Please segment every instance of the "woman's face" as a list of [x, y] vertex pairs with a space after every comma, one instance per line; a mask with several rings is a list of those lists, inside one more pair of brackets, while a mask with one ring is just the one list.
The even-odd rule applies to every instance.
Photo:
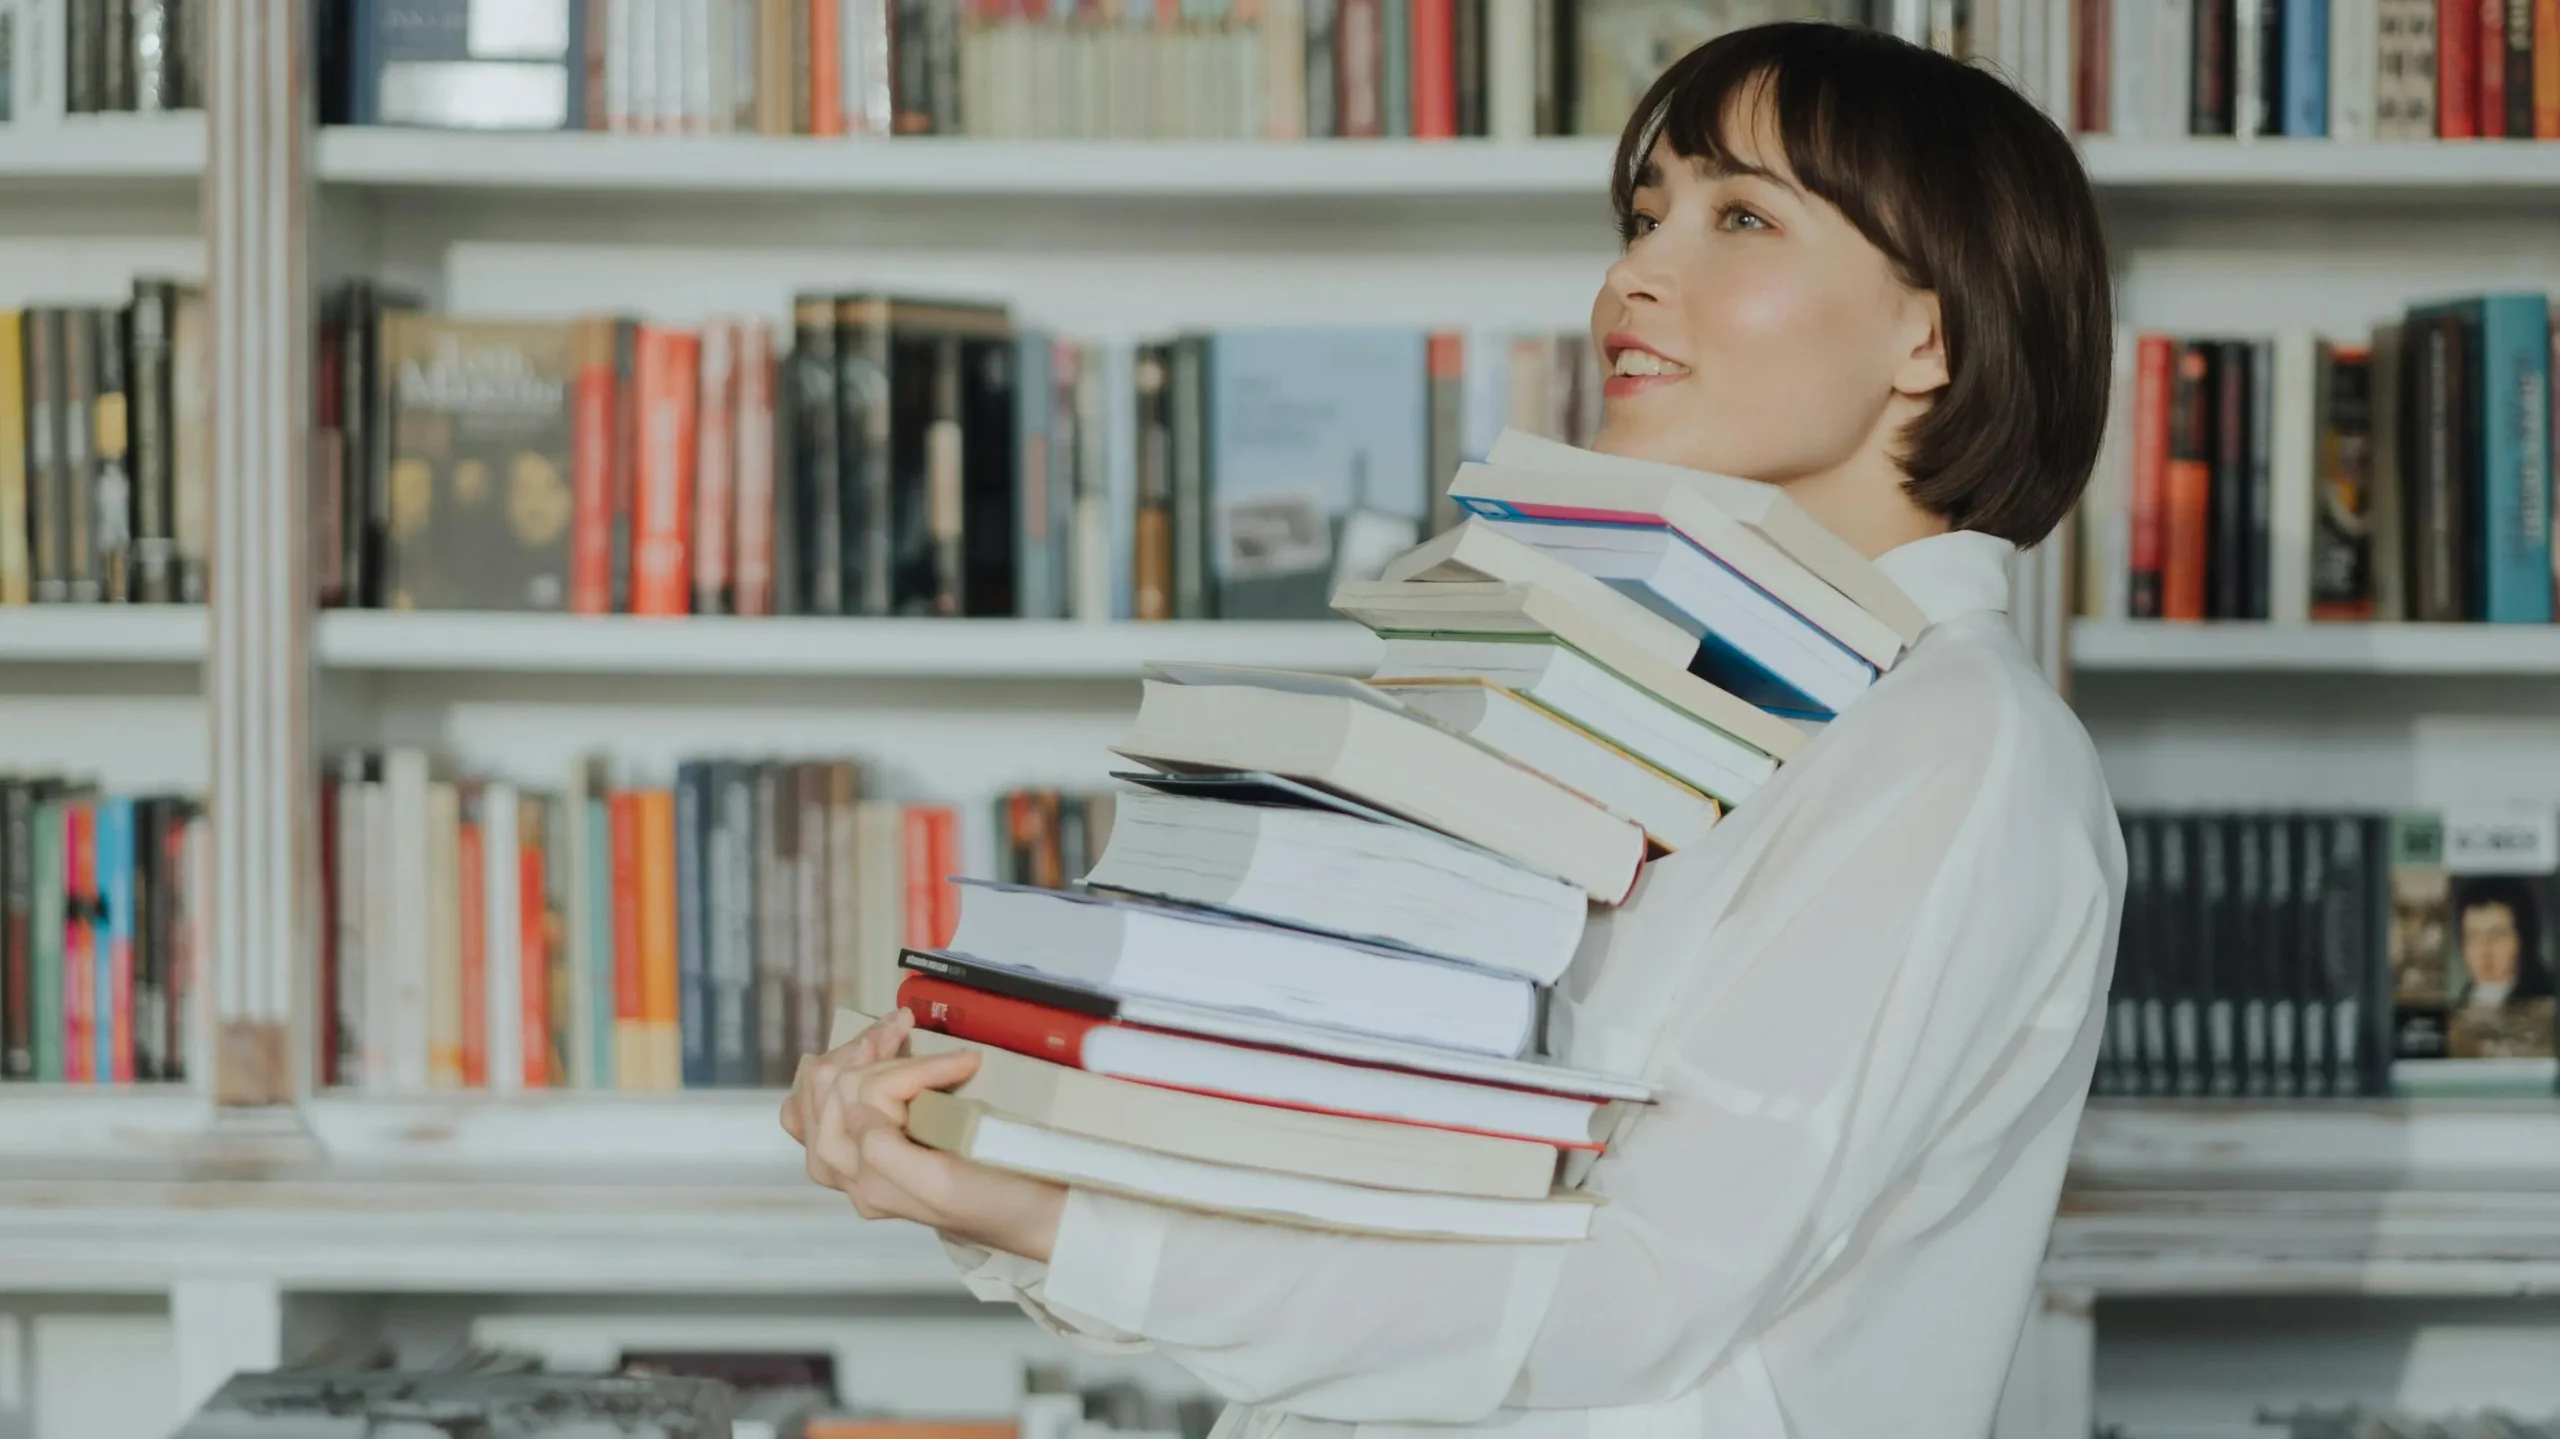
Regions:
[[1633, 232], [1622, 258], [1610, 268], [1593, 308], [1592, 335], [1607, 378], [1598, 450], [1783, 484], [1858, 466], [1889, 474], [1892, 439], [1946, 378], [1934, 298], [1902, 285], [1886, 257], [1829, 203], [1804, 191], [1788, 165], [1766, 102], [1754, 97], [1726, 125], [1732, 156], [1719, 167], [1677, 157], [1661, 142], [1634, 200]]

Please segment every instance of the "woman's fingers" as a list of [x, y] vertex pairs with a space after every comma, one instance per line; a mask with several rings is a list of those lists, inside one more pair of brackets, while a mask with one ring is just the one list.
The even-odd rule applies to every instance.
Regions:
[[975, 1053], [960, 1051], [922, 1058], [888, 1061], [839, 1079], [837, 1093], [850, 1093], [853, 1099], [879, 1111], [902, 1126], [908, 1101], [923, 1090], [948, 1088], [966, 1081], [978, 1069], [979, 1059]]
[[783, 1129], [796, 1141], [805, 1145], [818, 1108], [815, 1096], [834, 1091], [842, 1077], [892, 1059], [900, 1052], [913, 1028], [912, 1012], [901, 1009], [869, 1026], [845, 1044], [821, 1054], [803, 1057], [779, 1116]]

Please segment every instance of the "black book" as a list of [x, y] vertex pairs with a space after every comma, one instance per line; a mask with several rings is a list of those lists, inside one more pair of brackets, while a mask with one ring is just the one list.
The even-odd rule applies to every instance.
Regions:
[[[892, 53], [894, 129], [897, 134], [932, 134], [935, 105], [933, 94], [934, 70], [931, 53], [931, 11], [941, 0], [895, 0], [895, 12], [890, 29]], [[796, 55], [808, 53], [805, 43], [792, 52]], [[799, 130], [807, 134], [806, 109]]]
[[787, 783], [788, 766], [767, 762], [753, 766], [756, 828], [754, 855], [757, 938], [755, 983], [756, 1057], [759, 1083], [769, 1086], [788, 1085], [792, 1072], [790, 991], [796, 947], [793, 914], [797, 824], [796, 808], [786, 814], [785, 804], [796, 799], [796, 788]]
[[2303, 1093], [2298, 1025], [2302, 994], [2295, 856], [2299, 823], [2294, 816], [2276, 815], [2266, 818], [2264, 832], [2265, 907], [2261, 933], [2266, 981], [2267, 1095], [2289, 1099]]
[[709, 1034], [713, 1083], [725, 1087], [753, 1087], [759, 1080], [756, 1016], [757, 964], [757, 880], [754, 849], [757, 832], [756, 785], [751, 765], [725, 760], [713, 766], [714, 836], [711, 846], [714, 938], [712, 947]]
[[840, 485], [839, 429], [838, 304], [829, 296], [805, 295], [795, 298], [794, 367], [798, 432], [793, 449], [796, 469], [790, 487], [800, 521], [800, 613], [834, 615], [854, 612], [846, 606], [840, 545], [844, 527]]
[[841, 593], [840, 611], [820, 611], [882, 616], [892, 613], [893, 558], [890, 512], [894, 459], [892, 445], [893, 302], [877, 294], [842, 297], [834, 305], [835, 414], [831, 425], [839, 458], [833, 471], [835, 492], [818, 498], [819, 525], [830, 538], [812, 542], [828, 547]]
[[62, 311], [62, 372], [64, 376], [59, 424], [63, 441], [62, 462], [67, 478], [61, 510], [65, 598], [72, 603], [95, 603], [102, 598], [95, 537], [97, 472], [96, 383], [96, 310], [73, 308]]
[[[177, 0], [174, 6], [175, 24], [177, 104], [180, 109], [199, 110], [205, 108], [206, 68], [209, 53], [209, 25], [208, 0]], [[325, 68], [322, 84], [327, 84]]]
[[2189, 133], [2200, 135], [2232, 135], [2234, 127], [2235, 0], [2194, 0], [2192, 14], [2190, 106]]
[[100, 586], [100, 598], [113, 603], [131, 599], [130, 577], [134, 487], [130, 445], [131, 357], [123, 310], [100, 308], [91, 311], [97, 372], [94, 400], [95, 440], [92, 534], [93, 538], [92, 567]]
[[2258, 31], [2256, 60], [2258, 73], [2256, 77], [2261, 103], [2257, 119], [2257, 132], [2263, 135], [2278, 135], [2284, 132], [2285, 98], [2284, 88], [2285, 60], [2283, 25], [2284, 0], [2260, 0], [2254, 16]]
[[984, 992], [1101, 1019], [1116, 1019], [1120, 1006], [1116, 995], [1012, 967], [948, 952], [901, 949], [898, 967]]
[[30, 781], [0, 779], [0, 1079], [21, 1080], [34, 1078], [32, 1003], [33, 812], [36, 797]]
[[2297, 1040], [2301, 1072], [2301, 1093], [2312, 1098], [2333, 1095], [2335, 1075], [2331, 1060], [2331, 1014], [2325, 958], [2328, 941], [2330, 817], [2321, 814], [2303, 818], [2296, 827], [2298, 864], [2295, 910], [2295, 970], [2298, 989]]
[[[2506, 14], [2504, 55], [2506, 104], [2503, 131], [2505, 138], [2534, 139], [2534, 9], [2533, 0], [2504, 0]], [[2498, 58], [2483, 57], [2483, 64], [2502, 63]]]
[[1021, 416], [1020, 387], [1029, 380], [1021, 372], [1019, 349], [1007, 319], [1002, 333], [965, 335], [959, 340], [961, 531], [959, 550], [958, 614], [987, 617], [1011, 617], [1019, 613], [1021, 572], [1014, 552], [1024, 500], [1018, 480]]
[[[66, 18], [66, 74], [65, 108], [70, 114], [94, 113], [111, 108], [106, 101], [107, 65], [105, 56], [107, 13], [112, 0], [68, 0]], [[123, 0], [113, 0], [119, 9]]]
[[2143, 1045], [2142, 1005], [2153, 961], [2150, 938], [2156, 887], [2153, 823], [2148, 815], [2126, 814], [2120, 820], [2126, 855], [2126, 885], [2116, 961], [2109, 992], [2106, 1037], [2098, 1070], [2097, 1091], [2112, 1095], [2138, 1095], [2146, 1092], [2148, 1075]]
[[373, 403], [377, 332], [369, 283], [357, 278], [335, 293], [331, 303], [339, 330], [339, 471], [342, 541], [339, 565], [341, 603], [364, 608], [379, 604], [379, 568], [382, 551], [380, 496], [375, 492], [372, 443], [379, 412]]
[[133, 495], [132, 598], [145, 603], [170, 603], [178, 598], [174, 529], [175, 467], [172, 340], [175, 328], [177, 286], [166, 280], [137, 281], [131, 317], [132, 365], [131, 407]]
[[2230, 815], [2200, 816], [2194, 857], [2200, 914], [2198, 960], [2195, 985], [2203, 1028], [2204, 1092], [2218, 1098], [2239, 1093], [2238, 1008], [2242, 964], [2239, 950], [2236, 822]]
[[2192, 816], [2165, 816], [2160, 820], [2156, 910], [2162, 921], [2152, 941], [2162, 961], [2157, 970], [2157, 991], [2150, 1001], [2147, 1021], [2155, 1063], [2151, 1095], [2200, 1095], [2206, 1089], [2201, 1015], [2196, 978], [2201, 971], [2203, 943], [2195, 846], [2199, 824]]
[[2374, 891], [2387, 888], [2387, 871], [2376, 870], [2380, 834], [2370, 834], [2361, 816], [2333, 815], [2328, 824], [2326, 887], [2322, 916], [2321, 981], [2328, 1003], [2328, 1093], [2341, 1097], [2377, 1093], [2372, 1084], [2381, 1045], [2367, 1043], [2369, 1017], [2381, 995], [2377, 977], [2387, 970], [2371, 920]]
[[2403, 474], [2408, 493], [2403, 509], [2412, 620], [2455, 623], [2472, 617], [2469, 553], [2473, 528], [2468, 522], [2465, 488], [2470, 425], [2466, 424], [2463, 325], [2457, 316], [2438, 314], [2409, 319], [2403, 375], [2408, 392], [2402, 411]]
[[641, 403], [636, 379], [640, 326], [636, 319], [621, 317], [614, 320], [613, 345], [614, 443], [608, 477], [609, 507], [608, 527], [609, 609], [611, 613], [630, 613], [631, 603], [635, 513], [641, 445]]
[[2231, 991], [2237, 1018], [2237, 1093], [2259, 1098], [2272, 1093], [2268, 1002], [2273, 988], [2273, 951], [2267, 943], [2267, 918], [2270, 910], [2265, 851], [2270, 822], [2259, 815], [2241, 815], [2230, 820], [2234, 887], [2232, 899]]
[[2240, 617], [2264, 621], [2271, 616], [2272, 586], [2271, 576], [2272, 452], [2274, 441], [2273, 407], [2275, 378], [2273, 341], [2259, 340], [2250, 345], [2249, 432], [2246, 468], [2245, 576]]
[[2220, 342], [2215, 368], [2214, 435], [2212, 442], [2206, 616], [2217, 619], [2245, 618], [2248, 612], [2252, 418], [2253, 348], [2247, 341]]
[[130, 1001], [134, 1075], [138, 1083], [163, 1079], [169, 1005], [164, 947], [161, 943], [161, 855], [165, 803], [145, 796], [134, 801], [132, 828], [133, 853], [130, 904]]
[[[1010, 383], [995, 388], [971, 383], [970, 368], [990, 347], [1005, 352], [1000, 362], [1010, 369], [1011, 321], [1003, 307], [939, 301], [898, 301], [893, 308], [889, 383], [891, 467], [887, 514], [891, 543], [891, 603], [894, 614], [958, 615], [972, 612], [967, 590], [971, 491], [979, 489], [978, 512], [1002, 520], [980, 543], [1010, 571], [1012, 472]], [[967, 424], [974, 410], [989, 423], [990, 450], [972, 465]], [[1010, 611], [1009, 581], [1001, 597]]]
[[1487, 0], [1452, 0], [1452, 24], [1458, 136], [1483, 137], [1488, 133], [1486, 99], [1487, 93], [1487, 62], [1486, 52]]
[[772, 432], [772, 612], [778, 616], [806, 613], [803, 582], [804, 552], [804, 521], [796, 486], [802, 402], [798, 380], [799, 358], [796, 348], [787, 349], [777, 359], [773, 391], [775, 410]]
[[707, 947], [709, 934], [708, 891], [704, 858], [705, 778], [701, 761], [682, 761], [677, 768], [673, 789], [677, 925], [680, 1080], [684, 1089], [706, 1088], [713, 1082], [708, 1027]]
[[133, 15], [134, 0], [105, 0], [101, 45], [104, 70], [100, 100], [100, 109], [118, 112], [130, 112], [136, 109], [136, 54]]
[[2381, 508], [2377, 487], [2382, 475], [2398, 467], [2379, 465], [2373, 451], [2375, 400], [2372, 387], [2375, 369], [2372, 353], [2344, 355], [2325, 340], [2318, 345], [2315, 409], [2320, 424], [2317, 481], [2321, 482], [2312, 536], [2311, 605], [2314, 617], [2364, 617], [2374, 613], [2376, 555], [2373, 551], [2372, 525]]
[[32, 308], [26, 312], [24, 341], [31, 596], [36, 603], [59, 603], [68, 599], [69, 555], [68, 518], [74, 500], [64, 425], [67, 414], [63, 311], [56, 308]]
[[1178, 619], [1205, 619], [1214, 615], [1213, 592], [1208, 578], [1209, 508], [1208, 370], [1210, 346], [1206, 336], [1188, 335], [1176, 339], [1171, 346], [1168, 405], [1170, 419], [1173, 616]]
[[1304, 137], [1310, 139], [1334, 138], [1340, 134], [1338, 94], [1335, 57], [1340, 5], [1339, 0], [1304, 0], [1304, 29], [1306, 46], [1303, 70], [1305, 96]]
[[2391, 910], [2389, 891], [2388, 820], [2376, 814], [2347, 816], [2353, 834], [2355, 925], [2347, 958], [2354, 967], [2351, 983], [2359, 1001], [2349, 1022], [2353, 1023], [2354, 1049], [2341, 1057], [2357, 1082], [2356, 1093], [2370, 1098], [2391, 1094], [2392, 977], [2387, 956]]
[[933, 134], [955, 136], [963, 133], [959, 68], [960, 37], [959, 14], [962, 7], [948, 3], [931, 3], [927, 8], [926, 63], [929, 87], [928, 108]]

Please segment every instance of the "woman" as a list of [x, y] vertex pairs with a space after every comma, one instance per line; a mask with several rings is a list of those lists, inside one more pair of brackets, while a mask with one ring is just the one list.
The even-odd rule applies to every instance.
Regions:
[[1041, 1322], [1088, 1339], [1153, 1345], [1232, 1401], [1225, 1433], [1311, 1439], [1392, 1425], [1474, 1426], [1511, 1435], [1982, 1436], [2021, 1327], [2093, 1061], [2124, 881], [2117, 825], [2085, 734], [2025, 656], [2004, 613], [2011, 556], [2064, 519], [2093, 464], [2106, 404], [2111, 303], [2096, 209], [2067, 140], [1988, 74], [1870, 32], [1783, 24], [1735, 33], [1686, 56], [1651, 88], [1622, 140], [1612, 189], [1626, 244], [1594, 303], [1592, 334], [1611, 371], [1598, 449], [1772, 481], [1872, 557], [1931, 622], [1902, 662], [1702, 844], [1651, 867], [1630, 904], [1597, 920], [1556, 1001], [1549, 1047], [1577, 1065], [1652, 1075], [1663, 1091], [1594, 1168], [1589, 1187], [1607, 1196], [1588, 1242], [1554, 1247], [1442, 1244], [1322, 1235], [1157, 1207], [992, 1172], [908, 1144], [897, 1128], [908, 1096], [961, 1081], [973, 1059], [896, 1060], [903, 1015], [811, 1065], [783, 1115], [820, 1181], [845, 1190], [865, 1215], [911, 1218], [941, 1230], [980, 1296], [1018, 1300]]

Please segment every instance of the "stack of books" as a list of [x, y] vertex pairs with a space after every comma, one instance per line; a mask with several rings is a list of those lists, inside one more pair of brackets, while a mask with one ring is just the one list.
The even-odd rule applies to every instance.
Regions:
[[1586, 1233], [1593, 1205], [1570, 1187], [1612, 1132], [1615, 1106], [1651, 1098], [1642, 1081], [1569, 1070], [1535, 1056], [1545, 988], [1562, 978], [1581, 943], [1589, 907], [1624, 903], [1648, 859], [1698, 842], [1891, 664], [1920, 627], [1918, 612], [1873, 567], [1771, 488], [1585, 452], [1511, 432], [1455, 479], [1453, 497], [1478, 515], [1336, 594], [1336, 606], [1385, 638], [1385, 659], [1372, 680], [1212, 665], [1152, 666], [1124, 755], [1148, 767], [1118, 801], [1107, 846], [1081, 888], [1051, 891], [963, 880], [957, 928], [943, 950], [908, 952], [898, 1002], [918, 1016], [917, 1053], [973, 1049], [982, 1066], [955, 1091], [918, 1096], [907, 1129], [920, 1142], [1008, 1169], [1199, 1208], [1339, 1230], [1478, 1239], [1570, 1241]]

